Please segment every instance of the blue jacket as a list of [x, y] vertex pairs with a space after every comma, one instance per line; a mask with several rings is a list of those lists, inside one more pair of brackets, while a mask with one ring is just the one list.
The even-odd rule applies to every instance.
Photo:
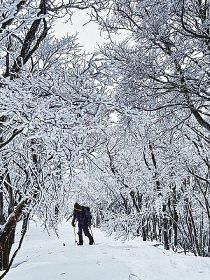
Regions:
[[90, 226], [91, 225], [91, 221], [92, 217], [90, 212], [89, 207], [86, 207], [82, 206], [82, 211], [78, 211], [74, 210], [73, 215], [73, 219], [72, 221], [74, 224], [76, 219], [78, 223], [79, 228], [81, 226], [88, 225]]

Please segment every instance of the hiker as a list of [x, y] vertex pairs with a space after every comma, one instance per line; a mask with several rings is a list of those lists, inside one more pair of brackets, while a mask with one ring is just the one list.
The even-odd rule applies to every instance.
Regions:
[[87, 236], [89, 239], [89, 245], [93, 245], [94, 241], [93, 237], [92, 236], [89, 231], [89, 227], [91, 227], [91, 221], [92, 217], [90, 212], [90, 208], [88, 207], [82, 206], [77, 203], [75, 203], [74, 206], [73, 218], [72, 222], [72, 226], [75, 227], [75, 222], [77, 219], [78, 225], [78, 233], [79, 241], [78, 245], [83, 245], [83, 240], [82, 231], [84, 232], [85, 236]]

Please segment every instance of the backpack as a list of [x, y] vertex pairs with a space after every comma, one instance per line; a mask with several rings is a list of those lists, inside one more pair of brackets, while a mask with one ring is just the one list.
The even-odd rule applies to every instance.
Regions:
[[84, 206], [83, 211], [84, 209], [85, 219], [86, 221], [91, 223], [92, 216], [90, 211], [90, 207], [88, 207]]

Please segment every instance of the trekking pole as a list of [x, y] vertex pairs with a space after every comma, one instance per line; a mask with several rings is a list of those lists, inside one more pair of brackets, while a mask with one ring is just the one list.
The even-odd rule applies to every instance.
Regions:
[[74, 226], [74, 231], [75, 243], [77, 243], [76, 235], [75, 228]]
[[91, 234], [93, 238], [93, 243], [95, 246], [95, 241], [93, 235], [93, 233], [91, 227], [89, 227], [90, 229]]

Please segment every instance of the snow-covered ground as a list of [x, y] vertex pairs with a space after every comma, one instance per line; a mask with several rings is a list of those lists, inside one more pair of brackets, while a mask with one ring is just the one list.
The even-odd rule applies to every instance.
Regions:
[[53, 234], [50, 236], [39, 227], [35, 222], [31, 222], [29, 230], [26, 236], [21, 250], [17, 256], [9, 273], [5, 276], [4, 280], [100, 280], [183, 280], [210, 280], [210, 258], [203, 258], [191, 256], [186, 256], [161, 249], [160, 247], [154, 247], [152, 243], [144, 242], [139, 239], [123, 242], [107, 236], [98, 229], [93, 229], [94, 235], [97, 245], [89, 246], [86, 238], [84, 246], [77, 246], [74, 242], [74, 234], [70, 223], [64, 223], [60, 229], [60, 238]]

